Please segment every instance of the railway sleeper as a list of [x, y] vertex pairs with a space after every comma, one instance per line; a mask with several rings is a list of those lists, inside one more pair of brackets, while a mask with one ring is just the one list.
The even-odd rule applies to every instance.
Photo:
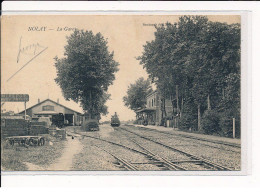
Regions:
[[142, 138], [153, 142], [163, 146], [167, 148], [178, 152], [188, 156], [192, 158], [193, 159], [200, 161], [202, 161], [202, 165], [207, 165], [219, 170], [229, 170], [227, 171], [233, 170], [227, 167], [221, 166], [223, 165], [216, 164], [212, 162], [202, 158], [198, 157], [186, 152], [180, 150], [167, 145], [163, 144], [160, 142], [158, 142], [150, 138], [146, 137], [143, 136], [134, 132], [130, 131], [126, 129], [124, 129], [124, 130], [136, 135], [137, 136], [141, 137]]

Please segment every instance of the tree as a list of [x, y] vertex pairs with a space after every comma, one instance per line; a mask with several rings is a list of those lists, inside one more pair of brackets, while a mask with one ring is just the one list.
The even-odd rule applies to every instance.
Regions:
[[136, 110], [140, 108], [145, 108], [146, 102], [146, 96], [153, 91], [149, 80], [146, 80], [142, 77], [141, 76], [134, 84], [130, 84], [130, 86], [128, 86], [127, 95], [123, 97], [123, 99], [125, 106], [126, 106], [133, 110]]
[[61, 87], [63, 94], [66, 100], [72, 100], [80, 103], [83, 110], [88, 112], [91, 118], [95, 118], [100, 116], [100, 114], [107, 114], [107, 108], [104, 103], [109, 99], [109, 94], [107, 94], [108, 87], [112, 84], [115, 77], [114, 73], [118, 71], [118, 63], [113, 58], [113, 53], [108, 52], [107, 39], [106, 41], [100, 32], [95, 35], [92, 31], [75, 30], [67, 39], [67, 44], [65, 48], [64, 58], [55, 57], [55, 65], [57, 72], [57, 77], [55, 80], [57, 84]]
[[[199, 38], [199, 41], [195, 41], [193, 45], [190, 49], [190, 59], [195, 70], [192, 74], [194, 78], [193, 81], [192, 94], [198, 107], [198, 114], [200, 111], [200, 107], [203, 106], [204, 110], [207, 109], [216, 108], [222, 100], [222, 92], [226, 86], [226, 77], [231, 74], [240, 72], [240, 26], [237, 24], [228, 25], [224, 23], [214, 22], [208, 22], [207, 27]], [[198, 116], [198, 127], [200, 130], [200, 120]], [[229, 107], [225, 107], [225, 111], [228, 111]], [[208, 114], [208, 117], [212, 116], [214, 114]], [[238, 86], [236, 91], [240, 91]], [[205, 105], [205, 101], [207, 101], [207, 106]]]
[[[189, 94], [193, 79], [192, 74], [195, 69], [192, 65], [190, 58], [190, 50], [193, 44], [201, 35], [203, 30], [207, 24], [208, 20], [206, 17], [196, 16], [183, 16], [185, 17], [180, 17], [179, 22], [174, 24], [168, 23], [160, 25], [156, 27], [157, 31], [155, 33], [155, 40], [149, 42], [145, 45], [143, 55], [137, 58], [143, 66], [148, 71], [149, 76], [156, 85], [163, 99], [168, 98], [172, 101], [173, 114], [181, 115], [180, 102], [184, 102], [185, 93], [188, 99], [190, 94]], [[173, 111], [177, 109], [177, 113]], [[165, 113], [164, 116], [168, 116]]]
[[[156, 85], [158, 90], [163, 98], [167, 98], [172, 100], [173, 114], [186, 117], [180, 120], [183, 127], [187, 128], [194, 127], [195, 119], [194, 115], [197, 115], [196, 121], [197, 123], [196, 129], [202, 129], [201, 124], [203, 118], [208, 120], [204, 122], [204, 126], [222, 126], [214, 124], [214, 122], [221, 122], [222, 118], [218, 120], [210, 117], [217, 115], [223, 115], [219, 117], [226, 117], [228, 112], [229, 117], [236, 117], [238, 121], [240, 117], [240, 83], [238, 78], [240, 78], [240, 24], [230, 24], [209, 21], [206, 16], [181, 16], [178, 22], [171, 24], [172, 23], [161, 24], [156, 27], [155, 40], [148, 42], [144, 46], [144, 50], [141, 56], [137, 58], [146, 70], [152, 80]], [[207, 113], [204, 117], [203, 113]], [[229, 129], [231, 124], [228, 124]]]

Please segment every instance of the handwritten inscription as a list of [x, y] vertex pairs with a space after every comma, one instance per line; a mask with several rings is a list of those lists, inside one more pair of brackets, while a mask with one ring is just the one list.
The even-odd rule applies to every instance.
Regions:
[[[29, 55], [32, 55], [30, 59], [17, 71], [6, 81], [8, 82], [10, 80], [17, 74], [25, 67], [37, 57], [47, 49], [49, 47], [44, 47], [42, 46], [38, 43], [31, 44], [24, 47], [20, 46], [22, 45], [22, 36], [20, 39], [19, 50], [18, 48], [17, 62], [18, 64], [21, 54], [21, 53]], [[39, 49], [40, 48], [42, 49]]]
[[18, 63], [20, 59], [21, 54], [23, 54], [35, 56], [38, 52], [41, 49], [46, 47], [40, 45], [39, 43], [35, 43], [28, 45], [27, 45], [24, 47], [22, 47], [22, 36], [20, 39], [19, 50], [18, 48], [17, 63]]

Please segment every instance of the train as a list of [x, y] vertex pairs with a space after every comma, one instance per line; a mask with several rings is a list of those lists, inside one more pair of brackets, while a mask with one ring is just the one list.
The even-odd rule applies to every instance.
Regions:
[[112, 115], [111, 120], [111, 126], [114, 127], [119, 127], [120, 125], [120, 121], [116, 112], [114, 113], [116, 114]]

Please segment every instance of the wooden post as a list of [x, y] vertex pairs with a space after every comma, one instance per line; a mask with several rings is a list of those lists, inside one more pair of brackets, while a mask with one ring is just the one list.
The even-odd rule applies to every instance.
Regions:
[[201, 131], [201, 120], [200, 107], [200, 103], [198, 106], [198, 131]]
[[235, 138], [235, 118], [233, 118], [233, 138]]
[[24, 102], [25, 110], [25, 121], [26, 119], [26, 101]]

